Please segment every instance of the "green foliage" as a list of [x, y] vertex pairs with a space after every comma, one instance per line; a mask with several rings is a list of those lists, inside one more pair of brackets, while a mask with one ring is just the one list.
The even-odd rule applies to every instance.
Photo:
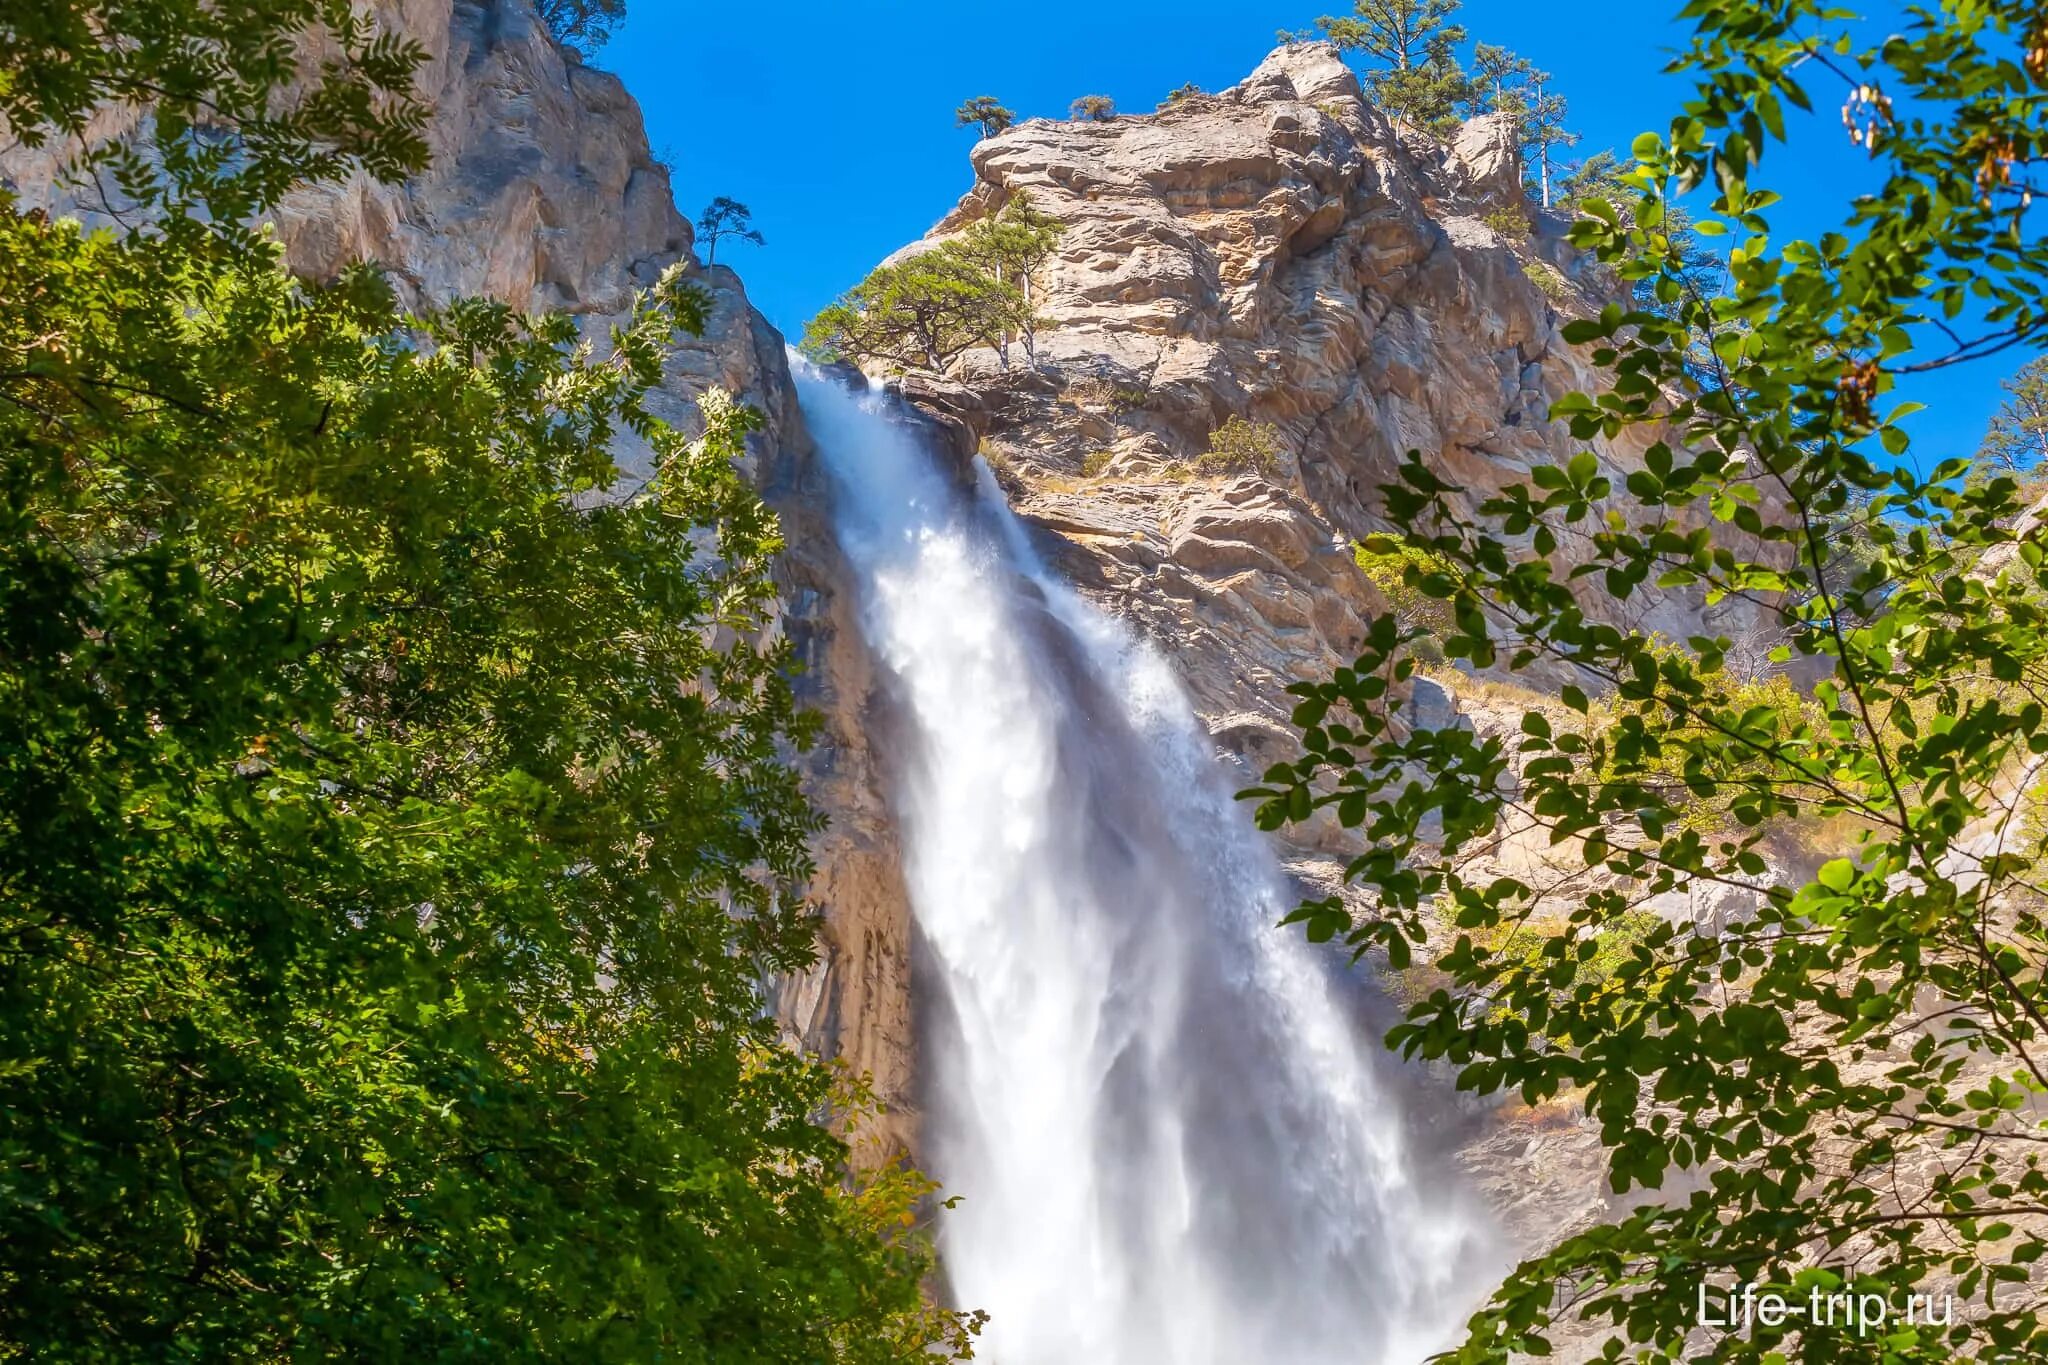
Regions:
[[1083, 476], [1091, 479], [1099, 477], [1106, 472], [1116, 453], [1109, 450], [1096, 450], [1088, 453], [1083, 459], [1081, 469]]
[[1482, 215], [1482, 222], [1510, 243], [1524, 241], [1531, 235], [1532, 225], [1528, 210], [1521, 203], [1491, 209]]
[[1277, 472], [1283, 446], [1279, 431], [1269, 424], [1252, 422], [1234, 414], [1211, 434], [1208, 450], [1193, 463], [1194, 473], [1205, 476], [1232, 475], [1246, 473], [1272, 474]]
[[[1641, 202], [1632, 164], [1625, 167], [1612, 151], [1600, 150], [1577, 164], [1560, 180], [1557, 207], [1574, 221], [1592, 215], [1602, 222], [1622, 221], [1638, 227], [1635, 216]], [[1684, 296], [1708, 297], [1719, 292], [1725, 261], [1709, 239], [1694, 229], [1692, 213], [1681, 203], [1663, 203], [1656, 206], [1657, 227], [1672, 251]], [[1636, 306], [1670, 315], [1673, 310], [1658, 300], [1652, 277], [1634, 280], [1631, 291]], [[1591, 209], [1594, 203], [1604, 204], [1603, 210]], [[1738, 321], [1723, 327], [1743, 325]]]
[[1456, 128], [1458, 107], [1472, 98], [1474, 87], [1457, 60], [1455, 50], [1466, 38], [1466, 30], [1450, 21], [1459, 7], [1458, 0], [1356, 0], [1352, 16], [1321, 16], [1315, 24], [1339, 50], [1362, 53], [1373, 64], [1362, 81], [1369, 97], [1390, 115], [1418, 128], [1443, 133]]
[[863, 363], [879, 360], [901, 367], [941, 371], [962, 352], [976, 345], [995, 345], [1021, 299], [1016, 292], [955, 252], [942, 246], [881, 267], [806, 325], [803, 350], [820, 361], [848, 360]]
[[820, 312], [805, 329], [804, 351], [821, 360], [883, 361], [906, 368], [942, 370], [961, 352], [978, 345], [995, 349], [1007, 369], [1011, 339], [1021, 339], [1030, 363], [1036, 364], [1037, 317], [1032, 298], [1034, 276], [1056, 248], [1063, 225], [1034, 208], [1028, 196], [1019, 191], [998, 214], [980, 219], [958, 238], [898, 262], [881, 266], [839, 301]]
[[[1462, 1087], [1537, 1103], [1571, 1093], [1598, 1127], [1626, 1213], [1542, 1251], [1512, 1271], [1453, 1358], [1477, 1362], [1548, 1353], [1553, 1322], [1575, 1316], [1610, 1332], [1609, 1358], [1703, 1361], [2041, 1359], [2048, 1351], [2033, 1268], [2048, 1251], [2041, 1098], [2048, 1089], [2048, 921], [2043, 918], [2041, 825], [2013, 802], [2039, 785], [2048, 649], [2042, 606], [2048, 529], [2014, 530], [2011, 479], [1966, 483], [1961, 460], [1913, 473], [1894, 382], [2044, 336], [2048, 277], [2028, 170], [2048, 143], [2048, 42], [2038, 6], [2010, 1], [1916, 11], [1870, 47], [1844, 14], [1815, 0], [1694, 0], [1684, 69], [1698, 89], [1667, 134], [1637, 140], [1629, 210], [1591, 200], [1572, 237], [1654, 302], [1565, 326], [1607, 375], [1601, 392], [1566, 396], [1553, 411], [1580, 442], [1630, 436], [1646, 453], [1619, 483], [1592, 449], [1471, 501], [1413, 456], [1386, 497], [1393, 524], [1458, 569], [1428, 583], [1455, 621], [1445, 653], [1478, 669], [1564, 671], [1563, 704], [1607, 720], [1567, 729], [1532, 707], [1515, 736], [1394, 725], [1409, 633], [1392, 614], [1371, 623], [1366, 651], [1331, 680], [1297, 685], [1304, 758], [1274, 766], [1251, 793], [1267, 829], [1333, 809], [1367, 848], [1347, 870], [1376, 908], [1356, 921], [1334, 899], [1302, 905], [1295, 921], [1402, 967], [1422, 955], [1445, 980], [1389, 1037], [1402, 1053], [1456, 1063]], [[1760, 175], [1817, 95], [1839, 100], [1871, 170], [1841, 229], [1811, 241], [1775, 239]], [[1750, 1280], [1801, 1301], [1850, 1275], [1859, 1294], [1957, 1293], [1953, 1324], [1868, 1339], [1796, 1318], [1732, 1333], [1697, 1332], [1698, 1287]], [[1702, 633], [1679, 649], [1613, 622], [1659, 593], [1681, 593], [1771, 622], [1819, 681], [1810, 698], [1728, 672], [1729, 639]], [[1703, 889], [1752, 898], [1754, 910], [1715, 935], [1646, 925], [1601, 984], [1575, 974], [1643, 898]], [[1547, 833], [1586, 879], [1541, 888], [1472, 864], [1507, 821]], [[1699, 291], [1672, 228], [1672, 200], [1698, 186], [1712, 201], [1701, 234], [1738, 234], [1724, 294]], [[1774, 865], [1767, 840], [1784, 827], [1860, 832], [1813, 871]], [[1503, 926], [1563, 921], [1539, 960], [1501, 949]], [[1853, 527], [1870, 549], [1845, 567], [1832, 542]], [[1704, 832], [1694, 806], [1725, 812]]]
[[994, 97], [984, 95], [965, 101], [955, 112], [957, 127], [979, 126], [982, 138], [998, 135], [1014, 125], [1015, 112], [1004, 107]]
[[[109, 105], [150, 106], [149, 147], [131, 138], [95, 142], [79, 157], [76, 172], [111, 186], [137, 218], [199, 250], [201, 239], [218, 237], [243, 248], [252, 243], [246, 220], [272, 207], [294, 186], [318, 180], [339, 180], [358, 170], [389, 180], [420, 169], [426, 163], [425, 108], [413, 95], [413, 71], [426, 54], [416, 43], [379, 32], [374, 19], [343, 0], [38, 0], [10, 8], [0, 27], [0, 121], [24, 145], [37, 148], [90, 133], [93, 116]], [[288, 98], [279, 90], [296, 75], [296, 44], [316, 41], [325, 55], [318, 77]]]
[[1523, 274], [1554, 304], [1569, 302], [1571, 296], [1570, 285], [1555, 268], [1544, 262], [1532, 260], [1522, 263]]
[[1992, 420], [1979, 449], [1973, 474], [1981, 477], [2039, 475], [2048, 456], [2048, 358], [2036, 358], [2002, 383], [2006, 398]]
[[1164, 111], [1204, 93], [1198, 85], [1191, 81], [1170, 91], [1158, 107], [1158, 111]]
[[1400, 625], [1420, 638], [1435, 638], [1451, 630], [1455, 624], [1448, 606], [1442, 599], [1443, 584], [1454, 582], [1455, 564], [1432, 550], [1396, 536], [1376, 535], [1355, 546], [1354, 561], [1387, 601]]
[[[814, 920], [800, 898], [816, 823], [783, 756], [809, 732], [792, 711], [786, 646], [767, 646], [777, 526], [734, 467], [759, 416], [714, 392], [694, 442], [646, 409], [677, 331], [701, 327], [707, 302], [672, 269], [596, 352], [568, 317], [526, 319], [482, 301], [408, 318], [372, 270], [317, 287], [286, 276], [276, 246], [242, 224], [179, 219], [193, 203], [256, 205], [281, 186], [350, 166], [403, 170], [410, 106], [350, 102], [282, 129], [267, 121], [302, 19], [340, 25], [346, 6], [97, 6], [63, 58], [6, 21], [8, 120], [24, 141], [54, 137], [81, 96], [183, 74], [180, 98], [248, 116], [207, 135], [249, 156], [168, 168], [148, 226], [118, 237], [0, 205], [0, 1106], [0, 1357], [43, 1360], [918, 1361], [964, 1346], [967, 1323], [922, 1304], [929, 1254], [903, 1231], [929, 1187], [905, 1171], [854, 1184], [822, 1115], [866, 1103], [828, 1070], [778, 1044], [757, 982], [812, 961]], [[647, 454], [647, 477], [623, 491], [610, 451], [624, 441]], [[158, 23], [190, 24], [194, 42], [159, 42]], [[343, 53], [327, 77], [362, 95]], [[33, 25], [86, 14], [42, 8]]]
[[750, 209], [744, 204], [725, 196], [718, 196], [708, 204], [695, 225], [698, 242], [706, 246], [706, 265], [714, 265], [718, 242], [726, 237], [758, 246], [766, 244], [763, 234], [753, 227]]
[[[793, 725], [782, 652], [711, 643], [714, 623], [748, 640], [765, 625], [774, 524], [732, 468], [752, 414], [713, 401], [703, 441], [688, 443], [640, 406], [676, 327], [697, 325], [703, 303], [671, 276], [594, 362], [564, 318], [526, 324], [490, 304], [420, 320], [414, 346], [373, 276], [302, 292], [266, 259], [221, 272], [9, 213], [0, 219], [6, 485], [0, 692], [0, 948], [11, 959], [0, 1022], [11, 1099], [0, 1124], [0, 1343], [53, 1359], [115, 1341], [194, 1359], [381, 1354], [388, 1342], [440, 1358], [618, 1358], [718, 1348], [718, 1359], [895, 1359], [866, 1340], [915, 1316], [922, 1254], [884, 1238], [865, 1197], [837, 1192], [843, 1147], [808, 1118], [834, 1098], [825, 1072], [774, 1045], [753, 982], [810, 961], [812, 923], [800, 900], [810, 816], [778, 751]], [[606, 448], [628, 429], [654, 448], [657, 472], [630, 502], [585, 504], [616, 477]]]
[[[1732, 814], [1744, 779], [1772, 777], [1768, 760], [1740, 750], [1728, 755], [1713, 788], [1695, 790], [1687, 781], [1694, 748], [1718, 746], [1722, 738], [1709, 721], [1694, 715], [1664, 715], [1656, 702], [1616, 693], [1591, 700], [1585, 710], [1588, 734], [1600, 742], [1588, 745], [1598, 781], [1613, 784], [1637, 784], [1653, 789], [1659, 801], [1678, 813], [1679, 828], [1740, 838], [1742, 822]], [[1724, 672], [1721, 699], [1730, 711], [1752, 720], [1754, 736], [1767, 747], [1791, 744], [1825, 720], [1820, 708], [1780, 671], [1752, 677]], [[1652, 636], [1646, 641], [1645, 657], [1695, 673], [1702, 662], [1689, 647]], [[1660, 740], [1654, 747], [1632, 743], [1633, 734], [1656, 727]]]
[[[1596, 999], [1632, 989], [1639, 980], [1637, 950], [1665, 934], [1663, 921], [1652, 912], [1626, 909], [1584, 931], [1567, 921], [1531, 918], [1496, 923], [1471, 931], [1472, 946], [1527, 978], [1540, 980], [1548, 987], [1554, 999], [1567, 1008], [1582, 995]], [[1507, 1023], [1512, 1017], [1509, 1007], [1501, 1004], [1492, 1011], [1492, 1022]]]
[[1351, 16], [1320, 16], [1315, 22], [1316, 29], [1340, 50], [1361, 52], [1369, 59], [1390, 68], [1404, 70], [1421, 63], [1432, 42], [1464, 40], [1464, 30], [1450, 21], [1460, 7], [1459, 0], [1355, 0]]
[[1472, 111], [1475, 115], [1496, 112], [1518, 112], [1526, 107], [1525, 83], [1536, 73], [1532, 63], [1504, 47], [1481, 42], [1474, 48]]
[[1103, 95], [1085, 95], [1074, 100], [1070, 108], [1070, 119], [1089, 121], [1108, 121], [1114, 119], [1116, 115], [1113, 99]]
[[625, 16], [626, 0], [536, 0], [535, 12], [554, 37], [564, 45], [585, 54], [595, 51], [608, 41], [614, 29]]

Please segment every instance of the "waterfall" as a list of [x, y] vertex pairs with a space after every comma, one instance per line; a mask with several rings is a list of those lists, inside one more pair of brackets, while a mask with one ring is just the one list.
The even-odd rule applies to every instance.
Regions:
[[885, 394], [850, 392], [795, 357], [802, 407], [835, 485], [834, 523], [859, 585], [863, 630], [905, 721], [890, 796], [902, 829], [907, 882], [928, 958], [918, 985], [937, 1017], [924, 1055], [931, 1105], [922, 1162], [960, 1202], [940, 1218], [940, 1249], [957, 1301], [992, 1314], [981, 1355], [998, 1365], [1280, 1365], [1414, 1361], [1445, 1344], [1497, 1265], [1487, 1231], [1446, 1179], [1422, 1174], [1405, 1129], [1403, 1091], [1323, 955], [1275, 923], [1295, 899], [1163, 657], [1082, 599], [1041, 561], [984, 466], [972, 492], [945, 475]]

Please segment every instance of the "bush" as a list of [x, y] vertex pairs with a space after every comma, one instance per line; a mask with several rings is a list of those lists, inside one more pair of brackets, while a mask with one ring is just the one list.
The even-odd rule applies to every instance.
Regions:
[[1561, 303], [1571, 298], [1571, 289], [1564, 277], [1551, 266], [1537, 261], [1529, 261], [1524, 264], [1523, 270], [1526, 277], [1539, 288], [1552, 303]]
[[1369, 538], [1354, 549], [1355, 562], [1386, 599], [1403, 629], [1423, 632], [1432, 639], [1449, 630], [1454, 623], [1450, 603], [1425, 591], [1430, 575], [1441, 576], [1446, 584], [1454, 581], [1451, 563], [1436, 552], [1397, 537], [1381, 535]]
[[1194, 462], [1194, 472], [1204, 475], [1222, 475], [1248, 473], [1272, 474], [1277, 471], [1282, 446], [1278, 429], [1268, 424], [1251, 422], [1234, 414], [1210, 436], [1210, 450]]
[[1098, 450], [1087, 453], [1082, 463], [1082, 476], [1093, 479], [1099, 477], [1106, 472], [1114, 457], [1114, 452], [1107, 450]]
[[1531, 221], [1525, 205], [1517, 203], [1496, 208], [1485, 213], [1481, 219], [1489, 228], [1510, 242], [1526, 241], [1531, 232]]
[[579, 52], [588, 53], [602, 47], [625, 14], [625, 0], [538, 0], [535, 12], [558, 42]]
[[1075, 100], [1070, 107], [1070, 117], [1075, 120], [1108, 121], [1115, 118], [1116, 112], [1113, 100], [1104, 95], [1085, 95]]

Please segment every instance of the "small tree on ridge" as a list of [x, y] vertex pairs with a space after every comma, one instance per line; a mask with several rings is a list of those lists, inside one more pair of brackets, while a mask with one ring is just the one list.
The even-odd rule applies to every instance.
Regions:
[[752, 226], [751, 211], [746, 205], [726, 196], [718, 196], [706, 207], [696, 225], [699, 240], [706, 244], [706, 266], [714, 264], [718, 240], [728, 237], [758, 246], [766, 244], [764, 236]]

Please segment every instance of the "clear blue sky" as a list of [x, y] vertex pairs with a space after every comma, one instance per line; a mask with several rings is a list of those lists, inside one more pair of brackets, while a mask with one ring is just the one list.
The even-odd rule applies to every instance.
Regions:
[[[792, 337], [809, 317], [891, 251], [920, 235], [971, 186], [972, 130], [954, 128], [951, 111], [966, 97], [990, 93], [1023, 116], [1060, 116], [1083, 93], [1108, 93], [1121, 108], [1144, 113], [1184, 81], [1215, 90], [1237, 82], [1270, 51], [1276, 28], [1307, 28], [1317, 14], [1348, 11], [1348, 5], [1284, 0], [1038, 0], [1028, 5], [974, 4], [951, 0], [769, 0], [764, 4], [632, 0], [626, 25], [595, 61], [619, 73], [644, 107], [651, 144], [673, 161], [678, 205], [692, 217], [715, 194], [750, 204], [767, 246], [724, 246], [759, 307]], [[1466, 0], [1459, 18], [1476, 38], [1509, 46], [1555, 75], [1584, 139], [1577, 153], [1626, 146], [1641, 130], [1664, 127], [1688, 87], [1660, 70], [1685, 31], [1669, 23], [1681, 0], [1599, 0], [1566, 9], [1519, 0]], [[1842, 136], [1836, 112], [1818, 99], [1819, 111], [1795, 136], [1796, 162], [1781, 149], [1764, 181], [1788, 197], [1771, 215], [1779, 236], [1807, 235], [1834, 225], [1861, 181], [1862, 155]], [[1912, 420], [1916, 464], [1972, 451], [1996, 402], [2007, 361], [1932, 376], [1910, 392], [1930, 409]]]

